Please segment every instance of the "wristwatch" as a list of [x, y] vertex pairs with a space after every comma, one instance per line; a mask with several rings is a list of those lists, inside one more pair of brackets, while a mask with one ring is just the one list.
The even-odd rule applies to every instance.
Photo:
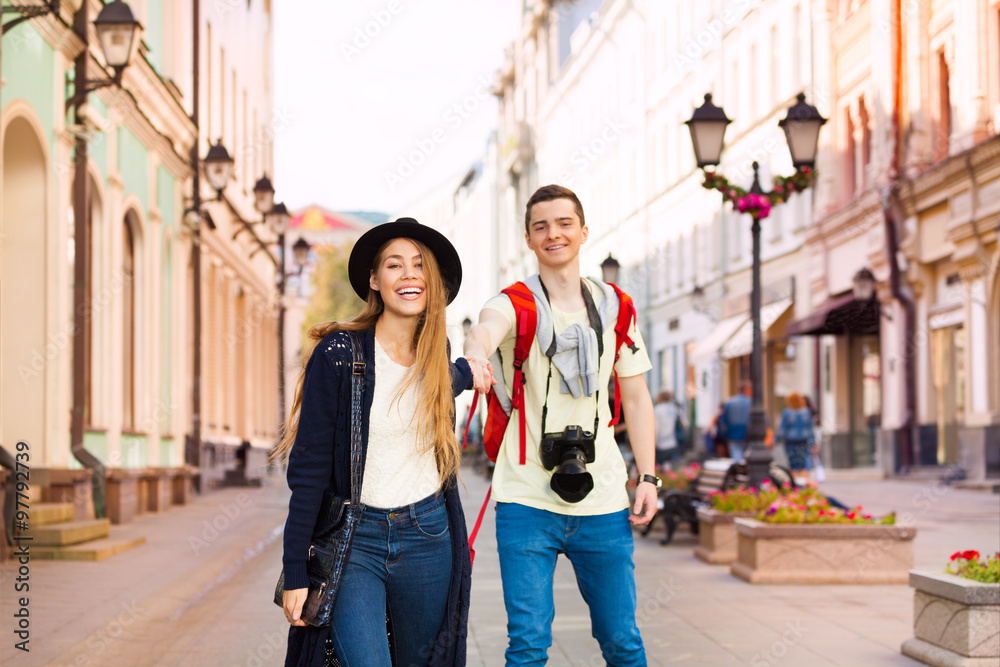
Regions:
[[647, 482], [653, 484], [656, 488], [660, 488], [662, 484], [662, 480], [658, 477], [654, 475], [644, 474], [639, 478], [639, 482]]

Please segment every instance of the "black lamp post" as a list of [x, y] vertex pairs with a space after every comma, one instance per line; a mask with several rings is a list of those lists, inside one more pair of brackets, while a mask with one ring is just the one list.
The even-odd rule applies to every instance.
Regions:
[[703, 188], [718, 190], [738, 211], [752, 215], [752, 276], [751, 309], [753, 329], [753, 344], [750, 363], [750, 373], [752, 385], [752, 405], [746, 434], [748, 449], [746, 457], [751, 485], [758, 487], [767, 478], [772, 457], [769, 449], [765, 446], [766, 426], [763, 403], [762, 336], [760, 321], [761, 296], [760, 273], [760, 221], [768, 216], [772, 205], [786, 202], [793, 192], [804, 190], [811, 186], [820, 128], [826, 121], [815, 108], [807, 104], [803, 93], [799, 93], [797, 101], [778, 124], [784, 131], [796, 172], [792, 177], [775, 177], [772, 191], [765, 192], [759, 182], [759, 163], [753, 162], [754, 178], [750, 189], [746, 191], [730, 182], [716, 170], [708, 171], [706, 167], [717, 167], [721, 159], [725, 128], [730, 122], [722, 109], [713, 104], [711, 94], [706, 94], [704, 104], [694, 111], [691, 119], [685, 122], [689, 127], [697, 163], [704, 173]]
[[875, 292], [876, 280], [874, 274], [866, 266], [857, 272], [853, 278], [853, 294], [856, 300], [862, 302], [869, 302], [874, 296]]
[[232, 174], [234, 161], [222, 143], [221, 137], [209, 150], [203, 161], [205, 177], [209, 184], [217, 193], [217, 200], [221, 200], [223, 191], [228, 184]]
[[275, 191], [269, 179], [265, 173], [256, 183], [253, 190], [255, 198], [255, 209], [259, 212], [265, 215], [273, 209]]
[[277, 237], [277, 242], [279, 249], [278, 303], [279, 307], [278, 330], [278, 360], [279, 414], [279, 439], [285, 420], [284, 353], [285, 348], [284, 340], [286, 269], [285, 235], [290, 221], [290, 216], [284, 202], [277, 202], [265, 216], [268, 224]]
[[[185, 210], [184, 221], [192, 231], [192, 308], [193, 312], [192, 325], [193, 348], [192, 353], [192, 429], [185, 455], [185, 464], [201, 467], [201, 404], [200, 393], [201, 381], [201, 223], [208, 219], [202, 210], [200, 178], [203, 172], [208, 183], [217, 193], [217, 199], [221, 200], [223, 191], [228, 184], [233, 164], [233, 160], [219, 139], [202, 160], [198, 158], [197, 145], [191, 150], [192, 184], [192, 194], [191, 207]], [[197, 125], [198, 87], [196, 81], [193, 120]]]
[[311, 246], [304, 238], [300, 237], [292, 246], [293, 256], [298, 269], [296, 273], [301, 274], [307, 262]]
[[608, 257], [601, 263], [602, 278], [603, 282], [617, 284], [620, 268], [620, 263], [609, 253]]
[[[84, 448], [83, 444], [86, 398], [87, 371], [85, 361], [88, 340], [90, 311], [87, 301], [90, 272], [90, 227], [88, 159], [88, 141], [83, 132], [78, 132], [75, 139], [73, 202], [74, 224], [73, 349], [71, 431], [71, 453], [85, 467], [92, 470], [95, 514], [99, 517], [105, 516], [105, 468], [99, 458]], [[114, 70], [114, 78], [88, 80], [89, 44], [89, 3], [81, 2], [74, 19], [74, 31], [84, 45], [75, 60], [74, 95], [66, 101], [66, 110], [73, 109], [76, 126], [83, 126], [86, 122], [84, 107], [89, 93], [107, 86], [120, 86], [122, 74], [130, 59], [136, 42], [135, 34], [141, 27], [126, 4], [120, 0], [104, 6], [94, 22], [106, 64]]]

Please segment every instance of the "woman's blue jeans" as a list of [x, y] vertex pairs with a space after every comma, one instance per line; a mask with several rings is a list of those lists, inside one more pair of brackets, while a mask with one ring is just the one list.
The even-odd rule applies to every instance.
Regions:
[[[451, 575], [452, 553], [448, 519], [443, 496], [439, 494], [400, 508], [384, 509], [365, 507], [353, 537], [349, 560], [345, 569], [331, 624], [331, 636], [342, 667], [404, 667], [426, 665], [445, 614]], [[386, 624], [387, 614], [392, 627], [394, 658], [390, 658]]]
[[545, 665], [552, 640], [551, 626], [554, 616], [553, 579], [558, 554], [564, 553], [573, 565], [580, 591], [589, 608], [593, 635], [598, 642], [604, 660], [609, 666], [646, 666], [643, 644], [635, 621], [636, 599], [633, 554], [634, 546], [627, 510], [596, 516], [567, 516], [512, 503], [497, 503], [496, 532], [505, 604], [507, 610], [509, 645], [505, 654], [507, 665]]

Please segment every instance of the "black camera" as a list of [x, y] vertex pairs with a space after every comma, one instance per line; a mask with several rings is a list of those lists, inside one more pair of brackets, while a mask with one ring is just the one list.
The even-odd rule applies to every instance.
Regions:
[[547, 433], [542, 436], [540, 450], [542, 463], [546, 470], [555, 470], [552, 476], [550, 486], [555, 493], [566, 502], [573, 503], [581, 501], [594, 487], [592, 475], [586, 471], [586, 463], [593, 463], [595, 459], [595, 448], [594, 433], [585, 431], [579, 425], [569, 425], [560, 433]]

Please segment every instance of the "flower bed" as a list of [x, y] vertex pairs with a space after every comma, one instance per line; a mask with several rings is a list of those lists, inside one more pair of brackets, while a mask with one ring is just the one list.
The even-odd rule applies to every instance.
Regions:
[[733, 523], [735, 518], [750, 518], [757, 517], [779, 499], [792, 498], [796, 504], [819, 503], [828, 506], [828, 501], [813, 487], [794, 489], [789, 485], [779, 488], [766, 481], [759, 488], [739, 488], [714, 492], [709, 497], [710, 506], [697, 509], [699, 524], [699, 544], [694, 553], [699, 559], [712, 564], [729, 564], [737, 559], [737, 534]]
[[[933, 574], [910, 571], [909, 582], [914, 591], [914, 636], [903, 643], [901, 649], [904, 654], [931, 665], [1000, 665], [1000, 583], [993, 583], [1000, 572], [1000, 557], [996, 556], [981, 563], [977, 551], [957, 552], [945, 573]], [[974, 577], [959, 576], [958, 572]]]
[[700, 469], [699, 463], [693, 463], [678, 470], [665, 466], [656, 473], [662, 482], [661, 493], [671, 490], [687, 490], [698, 476]]
[[738, 518], [733, 521], [738, 538], [737, 559], [731, 566], [731, 573], [751, 583], [829, 583], [884, 584], [907, 583], [909, 570], [913, 564], [913, 540], [917, 529], [890, 524], [842, 522], [817, 523], [769, 523], [753, 519]]

